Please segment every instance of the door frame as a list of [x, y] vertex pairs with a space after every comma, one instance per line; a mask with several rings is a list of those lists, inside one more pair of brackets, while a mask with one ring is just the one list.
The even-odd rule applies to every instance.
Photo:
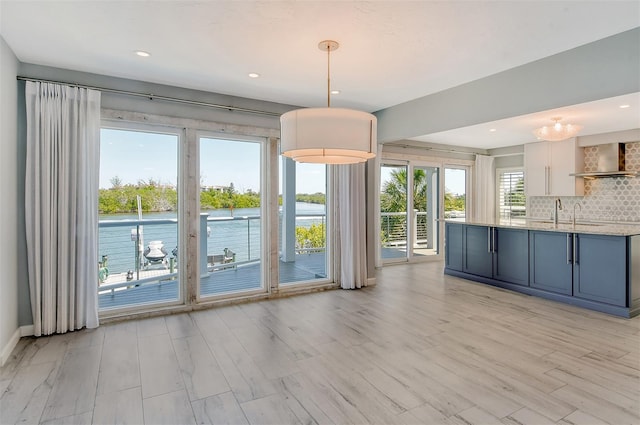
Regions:
[[[473, 181], [474, 161], [470, 160], [445, 157], [401, 154], [391, 152], [383, 153], [376, 158], [376, 175], [375, 206], [376, 210], [375, 219], [376, 255], [376, 267], [398, 264], [431, 261], [444, 261], [445, 232], [444, 209], [445, 179], [445, 169], [449, 168], [465, 170], [465, 217], [471, 217], [473, 201], [472, 185]], [[380, 210], [381, 168], [382, 164], [395, 165], [404, 165], [413, 170], [413, 166], [422, 166], [435, 167], [439, 169], [438, 242], [438, 254], [424, 257], [407, 257], [403, 259], [392, 261], [383, 261], [381, 254], [380, 227], [381, 229]], [[412, 204], [413, 194], [407, 193], [407, 200]]]

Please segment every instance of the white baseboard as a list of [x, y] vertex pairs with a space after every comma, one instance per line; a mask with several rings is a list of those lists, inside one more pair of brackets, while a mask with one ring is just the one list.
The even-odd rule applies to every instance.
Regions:
[[16, 329], [16, 330], [0, 353], [0, 367], [4, 365], [9, 359], [13, 350], [17, 344], [21, 336], [20, 328]]
[[34, 334], [34, 325], [25, 325], [27, 326], [22, 326], [18, 329], [20, 329], [20, 336], [22, 337], [29, 336], [33, 336]]

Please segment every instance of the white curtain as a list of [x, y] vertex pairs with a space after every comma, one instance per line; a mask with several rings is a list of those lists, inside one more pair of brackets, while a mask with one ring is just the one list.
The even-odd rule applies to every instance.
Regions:
[[342, 289], [354, 289], [366, 286], [367, 282], [367, 248], [366, 229], [365, 164], [354, 164], [352, 165], [338, 165], [334, 167], [333, 180], [333, 187], [335, 195], [334, 212], [334, 263], [337, 274], [336, 279]]
[[495, 222], [495, 181], [494, 158], [490, 156], [480, 155], [476, 155], [475, 166], [475, 209], [475, 220], [480, 222], [491, 223]]
[[27, 115], [27, 153], [25, 198], [28, 274], [35, 336], [67, 332], [85, 327], [94, 328], [98, 326], [97, 278], [98, 274], [98, 182], [100, 119], [100, 92], [48, 83], [27, 82], [25, 91]]

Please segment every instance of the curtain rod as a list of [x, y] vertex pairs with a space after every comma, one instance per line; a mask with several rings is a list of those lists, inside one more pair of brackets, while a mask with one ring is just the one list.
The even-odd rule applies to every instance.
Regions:
[[80, 84], [34, 78], [18, 76], [16, 80], [67, 85], [75, 87], [96, 90], [103, 92], [139, 97], [149, 98], [149, 100], [160, 100], [177, 103], [193, 105], [238, 112], [250, 113], [252, 114], [279, 117], [281, 113], [265, 111], [211, 103], [171, 97], [121, 90], [107, 88]]
[[492, 155], [491, 156], [495, 158], [503, 157], [518, 156], [523, 156], [524, 154], [524, 152], [514, 152], [512, 153], [506, 153], [502, 154]]
[[439, 152], [459, 154], [472, 155], [486, 155], [482, 153], [458, 150], [451, 148], [440, 148], [428, 146], [420, 146], [408, 144], [392, 143], [382, 144], [391, 147], [399, 147], [404, 149], [411, 148], [430, 151]]
[[419, 146], [407, 144], [392, 143], [388, 143], [387, 146], [392, 147], [411, 148], [419, 149], [438, 152], [452, 153], [457, 154], [474, 155], [482, 155], [496, 157], [503, 157], [523, 155], [523, 152], [519, 152], [507, 153], [495, 155], [491, 155], [487, 153], [483, 153], [468, 151], [457, 150], [453, 148], [439, 148], [428, 146]]

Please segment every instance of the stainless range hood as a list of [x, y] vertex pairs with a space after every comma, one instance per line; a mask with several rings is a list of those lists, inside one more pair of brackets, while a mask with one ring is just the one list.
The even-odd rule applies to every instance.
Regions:
[[639, 174], [637, 171], [625, 171], [625, 143], [611, 143], [609, 144], [598, 145], [598, 161], [597, 170], [593, 172], [587, 172], [571, 174], [572, 176], [588, 178], [627, 177], [635, 177]]

